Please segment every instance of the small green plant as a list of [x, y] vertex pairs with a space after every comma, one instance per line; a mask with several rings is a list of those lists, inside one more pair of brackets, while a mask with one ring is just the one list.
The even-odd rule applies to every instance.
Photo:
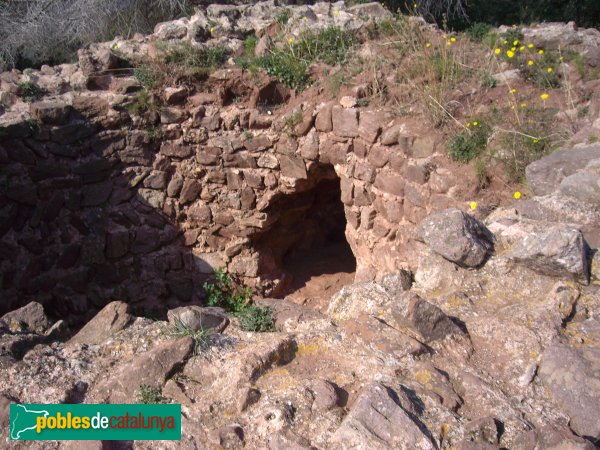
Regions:
[[491, 75], [487, 73], [483, 76], [482, 84], [484, 87], [489, 88], [493, 88], [497, 86], [498, 84], [498, 80]]
[[163, 131], [161, 127], [153, 127], [147, 130], [146, 131], [146, 135], [147, 139], [151, 142], [155, 142], [161, 140], [164, 134]]
[[250, 35], [245, 38], [244, 45], [244, 50], [247, 55], [253, 55], [255, 51], [257, 43], [258, 43], [258, 38], [254, 35]]
[[153, 88], [157, 85], [161, 78], [160, 74], [153, 66], [147, 65], [142, 65], [134, 69], [134, 76], [141, 86], [148, 90]]
[[276, 21], [280, 26], [282, 28], [286, 26], [289, 21], [291, 17], [291, 12], [289, 9], [285, 8], [276, 16]]
[[42, 97], [47, 93], [46, 90], [40, 87], [32, 81], [25, 81], [17, 84], [17, 95], [23, 99], [24, 101], [29, 103], [34, 101]]
[[489, 126], [477, 121], [473, 121], [470, 129], [456, 135], [448, 142], [447, 147], [448, 155], [453, 159], [465, 163], [469, 162], [481, 154], [485, 149], [487, 145], [487, 140], [490, 134], [491, 130]]
[[245, 331], [260, 332], [266, 332], [275, 331], [275, 326], [272, 308], [259, 306], [250, 305], [241, 311], [236, 315], [240, 321], [240, 325]]
[[289, 132], [293, 132], [294, 128], [299, 124], [302, 122], [303, 116], [301, 111], [295, 111], [295, 112], [287, 117], [286, 116], [285, 123], [285, 129]]
[[235, 283], [223, 268], [215, 270], [214, 274], [215, 282], [206, 282], [202, 285], [206, 293], [206, 303], [210, 306], [217, 306], [222, 307], [232, 313], [236, 313], [240, 311], [250, 302], [251, 296], [251, 289], [246, 287], [242, 287]]
[[474, 165], [473, 167], [478, 184], [479, 189], [484, 189], [488, 186], [490, 181], [486, 162], [483, 158], [479, 158], [474, 161]]
[[160, 110], [160, 105], [156, 97], [152, 93], [145, 89], [140, 91], [134, 103], [128, 106], [128, 109], [130, 113], [138, 115], [148, 112], [149, 113], [158, 113]]
[[476, 22], [469, 27], [465, 32], [468, 37], [474, 42], [481, 43], [484, 39], [492, 30], [492, 26], [486, 23]]
[[140, 384], [137, 393], [137, 403], [149, 404], [164, 403], [165, 401], [164, 397], [161, 394], [160, 390], [151, 386], [144, 384]]
[[357, 106], [362, 107], [367, 107], [369, 104], [369, 100], [366, 98], [361, 98], [357, 100]]
[[174, 338], [191, 337], [194, 343], [194, 354], [196, 355], [200, 353], [207, 343], [210, 335], [210, 331], [201, 329], [197, 330], [192, 329], [176, 318], [173, 325], [166, 331], [166, 335]]
[[505, 41], [507, 46], [508, 45], [514, 45], [512, 44], [516, 41], [520, 42], [519, 43], [523, 41], [524, 36], [519, 28], [512, 28], [500, 34], [500, 38], [503, 42]]

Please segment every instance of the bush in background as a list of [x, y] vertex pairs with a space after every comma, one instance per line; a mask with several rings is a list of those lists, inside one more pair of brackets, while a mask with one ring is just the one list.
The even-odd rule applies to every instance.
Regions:
[[136, 32], [151, 33], [155, 25], [160, 22], [191, 14], [192, 10], [189, 0], [5, 0], [0, 6], [0, 61], [5, 65], [19, 68], [38, 67], [43, 64], [56, 64], [74, 60], [77, 49], [91, 43], [109, 40], [118, 35], [130, 39]]

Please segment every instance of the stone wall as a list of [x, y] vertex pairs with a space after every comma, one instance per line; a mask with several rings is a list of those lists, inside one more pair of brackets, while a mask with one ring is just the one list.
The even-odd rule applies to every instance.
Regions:
[[[120, 69], [121, 58], [151, 58], [158, 40], [191, 40], [194, 45], [214, 34], [207, 42], [235, 47], [243, 44], [236, 30], [268, 30], [279, 7], [266, 1], [233, 14], [230, 7], [210, 7], [206, 15], [199, 9], [192, 18], [158, 25], [154, 35], [99, 44], [79, 52], [79, 63], [0, 73], [0, 313], [36, 299], [61, 316], [93, 310], [116, 298], [147, 307], [202, 300], [202, 283], [220, 266], [263, 295], [282, 296], [291, 280], [282, 268], [282, 259], [289, 250], [315, 242], [341, 224], [339, 201], [343, 203], [346, 238], [356, 258], [358, 280], [373, 279], [414, 262], [411, 234], [415, 224], [432, 211], [463, 204], [450, 163], [444, 156], [440, 135], [419, 117], [396, 117], [391, 111], [356, 106], [366, 87], [359, 86], [334, 100], [323, 98], [321, 90], [312, 87], [299, 96], [263, 76], [255, 77], [235, 67], [214, 71], [197, 91], [175, 86], [164, 88], [161, 107], [141, 114], [131, 112], [142, 88], [129, 71]], [[340, 2], [295, 8], [290, 24], [300, 29], [333, 25], [357, 30], [369, 20], [390, 17], [378, 3], [347, 8]], [[22, 81], [33, 81], [47, 92], [46, 98], [28, 105], [15, 95]], [[218, 30], [209, 34], [210, 19], [219, 23]]]
[[[199, 300], [202, 284], [214, 268], [223, 267], [268, 296], [282, 293], [281, 256], [308, 237], [290, 233], [290, 215], [283, 212], [298, 200], [297, 194], [313, 190], [322, 180], [339, 178], [347, 225], [345, 234], [357, 259], [357, 279], [371, 279], [407, 265], [413, 226], [431, 210], [457, 203], [452, 198], [453, 175], [442, 166], [435, 153], [439, 143], [415, 122], [393, 120], [388, 112], [356, 107], [351, 97], [324, 103], [298, 101], [276, 114], [247, 105], [225, 105], [227, 93], [186, 95], [168, 88], [164, 96], [169, 105], [158, 114], [131, 115], [126, 107], [136, 96], [100, 91], [72, 94], [31, 104], [29, 114], [6, 119], [2, 125], [0, 150], [2, 202], [0, 232], [3, 311], [35, 299], [50, 303], [56, 312], [83, 312], [116, 298], [134, 302]], [[296, 205], [298, 222], [312, 201]], [[255, 99], [270, 89], [255, 88]], [[290, 128], [290, 117], [302, 117]], [[279, 238], [276, 242], [268, 236], [275, 231]], [[212, 79], [223, 79], [218, 72]]]

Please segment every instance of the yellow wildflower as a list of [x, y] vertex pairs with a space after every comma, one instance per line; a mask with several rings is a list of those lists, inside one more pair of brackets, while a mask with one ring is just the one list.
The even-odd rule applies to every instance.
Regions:
[[517, 190], [514, 194], [514, 198], [516, 199], [520, 199], [521, 197], [521, 193], [518, 191]]
[[453, 36], [450, 40], [453, 42], [457, 41], [456, 40], [455, 36], [454, 38]]
[[474, 210], [477, 208], [477, 202], [472, 202], [470, 203], [470, 207], [473, 211]]
[[513, 43], [513, 46], [517, 46], [519, 43], [518, 39], [517, 41], [516, 39]]
[[547, 70], [548, 73], [552, 73], [553, 72], [553, 68], [549, 67]]
[[431, 47], [431, 43], [426, 43], [426, 48], [430, 48]]
[[525, 50], [525, 46], [520, 46], [519, 49], [519, 51], [524, 51]]
[[534, 44], [529, 43], [527, 47], [530, 49], [534, 48]]
[[514, 94], [518, 91], [517, 90], [513, 88], [512, 90], [511, 88], [511, 93]]
[[211, 27], [210, 30], [211, 35], [214, 31], [214, 27]]
[[478, 126], [478, 122], [476, 121], [474, 121], [473, 124], [473, 126]]
[[510, 50], [506, 52], [506, 53], [508, 57], [509, 58], [513, 58], [514, 56], [514, 52]]
[[534, 143], [538, 143], [539, 141], [539, 139], [534, 139], [536, 138], [532, 139], [533, 144]]
[[294, 42], [294, 38], [293, 37], [289, 37], [291, 38], [288, 38], [288, 41], [290, 44]]
[[469, 122], [465, 125], [468, 127], [472, 126], [471, 125], [471, 123]]
[[541, 49], [537, 52], [541, 55], [545, 54], [544, 53], [544, 51], [545, 50]]
[[495, 50], [495, 54], [497, 55], [501, 53], [501, 49], [500, 48], [496, 48]]
[[516, 47], [513, 47], [512, 46], [511, 51], [515, 52], [516, 51]]
[[547, 100], [549, 97], [550, 96], [546, 93], [544, 93], [540, 95], [540, 98], [543, 100]]
[[449, 40], [446, 42], [447, 46], [450, 46], [452, 42]]
[[527, 66], [531, 66], [535, 64], [534, 63], [532, 60], [529, 60], [527, 64], [529, 65]]
[[334, 12], [335, 15], [339, 15], [340, 13], [340, 11], [336, 9]]
[[506, 45], [508, 44], [508, 41], [506, 40], [505, 39], [503, 43]]
[[526, 103], [521, 103], [521, 108], [524, 108], [528, 105]]

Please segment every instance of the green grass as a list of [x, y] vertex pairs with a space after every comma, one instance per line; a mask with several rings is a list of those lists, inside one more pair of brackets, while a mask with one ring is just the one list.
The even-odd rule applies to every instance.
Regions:
[[[533, 83], [542, 88], [555, 88], [560, 86], [559, 72], [560, 60], [560, 54], [556, 51], [548, 50], [542, 55], [535, 60], [535, 64], [531, 66], [527, 64], [528, 58], [521, 59], [519, 63], [519, 70], [522, 78]], [[553, 72], [547, 72], [550, 67]]]
[[137, 403], [149, 404], [164, 403], [165, 401], [164, 397], [162, 397], [160, 390], [145, 384], [140, 384], [137, 393]]
[[194, 330], [184, 324], [178, 319], [176, 318], [173, 325], [171, 325], [165, 334], [170, 337], [175, 338], [191, 337], [194, 343], [194, 353], [195, 355], [199, 354], [206, 345], [210, 335], [210, 330]]
[[478, 125], [472, 125], [470, 129], [456, 135], [447, 143], [447, 150], [448, 154], [452, 159], [463, 163], [467, 163], [480, 155], [486, 148], [487, 144], [487, 140], [491, 132], [491, 128], [486, 124], [477, 121]]
[[190, 68], [198, 68], [213, 69], [221, 66], [226, 61], [229, 56], [230, 52], [226, 47], [219, 46], [208, 48], [195, 48], [189, 43], [184, 43], [169, 49], [165, 57], [165, 62]]
[[526, 178], [525, 170], [528, 165], [537, 160], [538, 160], [552, 152], [552, 143], [549, 138], [541, 136], [533, 138], [528, 136], [536, 136], [537, 129], [525, 129], [523, 134], [507, 134], [502, 141], [503, 147], [508, 150], [505, 155], [501, 160], [504, 166], [506, 174], [510, 182], [525, 182]]
[[134, 76], [143, 88], [148, 90], [154, 88], [158, 84], [161, 79], [161, 75], [156, 69], [156, 68], [150, 65], [142, 65], [134, 69]]

